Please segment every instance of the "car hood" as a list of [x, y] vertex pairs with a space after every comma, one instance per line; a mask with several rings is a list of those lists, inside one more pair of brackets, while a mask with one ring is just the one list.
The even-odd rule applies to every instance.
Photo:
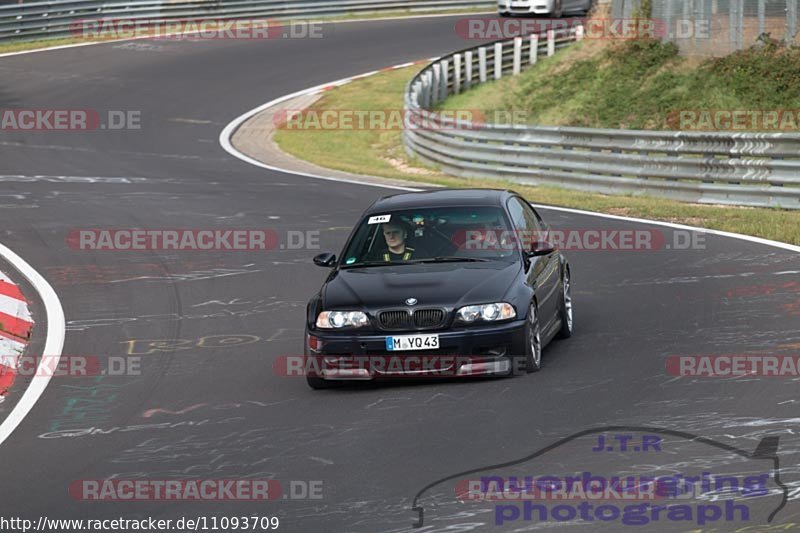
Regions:
[[466, 304], [501, 300], [522, 266], [517, 263], [492, 262], [488, 263], [450, 263], [386, 266], [340, 270], [334, 273], [326, 284], [322, 294], [324, 309], [361, 308], [371, 309], [404, 306], [406, 298], [416, 298], [419, 306], [434, 306], [455, 307]]

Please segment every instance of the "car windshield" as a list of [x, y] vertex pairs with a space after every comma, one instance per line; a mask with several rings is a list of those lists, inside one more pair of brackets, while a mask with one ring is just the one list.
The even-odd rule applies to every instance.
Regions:
[[518, 256], [513, 245], [507, 242], [514, 238], [503, 210], [498, 207], [456, 207], [424, 208], [385, 212], [364, 217], [342, 257], [341, 268], [395, 264], [406, 264], [459, 262], [514, 261]]

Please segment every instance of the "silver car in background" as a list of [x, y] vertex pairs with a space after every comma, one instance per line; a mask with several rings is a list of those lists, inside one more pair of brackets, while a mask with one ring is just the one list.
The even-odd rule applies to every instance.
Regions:
[[587, 13], [591, 7], [592, 0], [498, 0], [498, 15], [505, 17], [515, 15], [546, 15], [559, 18], [565, 13]]

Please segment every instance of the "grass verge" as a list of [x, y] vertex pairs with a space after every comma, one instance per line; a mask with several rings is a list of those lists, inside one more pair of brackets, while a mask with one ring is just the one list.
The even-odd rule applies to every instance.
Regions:
[[[641, 196], [612, 196], [568, 190], [559, 188], [522, 186], [489, 179], [482, 180], [457, 178], [446, 175], [409, 158], [402, 147], [400, 130], [329, 130], [283, 129], [276, 132], [275, 139], [281, 149], [297, 157], [325, 167], [353, 173], [403, 179], [452, 187], [496, 188], [508, 185], [533, 202], [619, 215], [647, 218], [751, 235], [794, 244], [800, 244], [800, 211], [760, 208], [744, 208], [693, 204]], [[421, 67], [417, 66], [378, 74], [328, 91], [311, 108], [318, 110], [402, 110], [402, 97], [405, 84]]]
[[[585, 40], [560, 52], [551, 60], [547, 60], [515, 77], [508, 77], [488, 83], [446, 100], [441, 107], [445, 109], [479, 109], [491, 117], [495, 111], [515, 112], [530, 124], [562, 126], [664, 130], [697, 130], [732, 129], [736, 131], [758, 131], [763, 128], [789, 132], [800, 132], [800, 119], [795, 111], [800, 107], [800, 48], [783, 46], [777, 41], [765, 37], [759, 45], [719, 58], [704, 60], [680, 57], [676, 44], [644, 39], [621, 42]], [[712, 113], [719, 110], [758, 111], [794, 111], [776, 114], [774, 123], [758, 119], [742, 121], [729, 125], [722, 121], [716, 122]]]

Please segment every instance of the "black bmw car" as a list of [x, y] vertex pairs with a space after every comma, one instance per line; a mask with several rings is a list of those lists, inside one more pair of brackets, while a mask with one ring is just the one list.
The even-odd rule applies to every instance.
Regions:
[[305, 354], [307, 383], [314, 388], [325, 388], [343, 380], [370, 380], [383, 377], [509, 375], [540, 370], [542, 348], [556, 337], [570, 337], [573, 327], [569, 265], [564, 256], [547, 241], [548, 226], [527, 202], [511, 190], [459, 189], [402, 194], [381, 198], [368, 208], [350, 235], [340, 256], [325, 252], [314, 257], [315, 264], [333, 269], [323, 285], [307, 306]]

